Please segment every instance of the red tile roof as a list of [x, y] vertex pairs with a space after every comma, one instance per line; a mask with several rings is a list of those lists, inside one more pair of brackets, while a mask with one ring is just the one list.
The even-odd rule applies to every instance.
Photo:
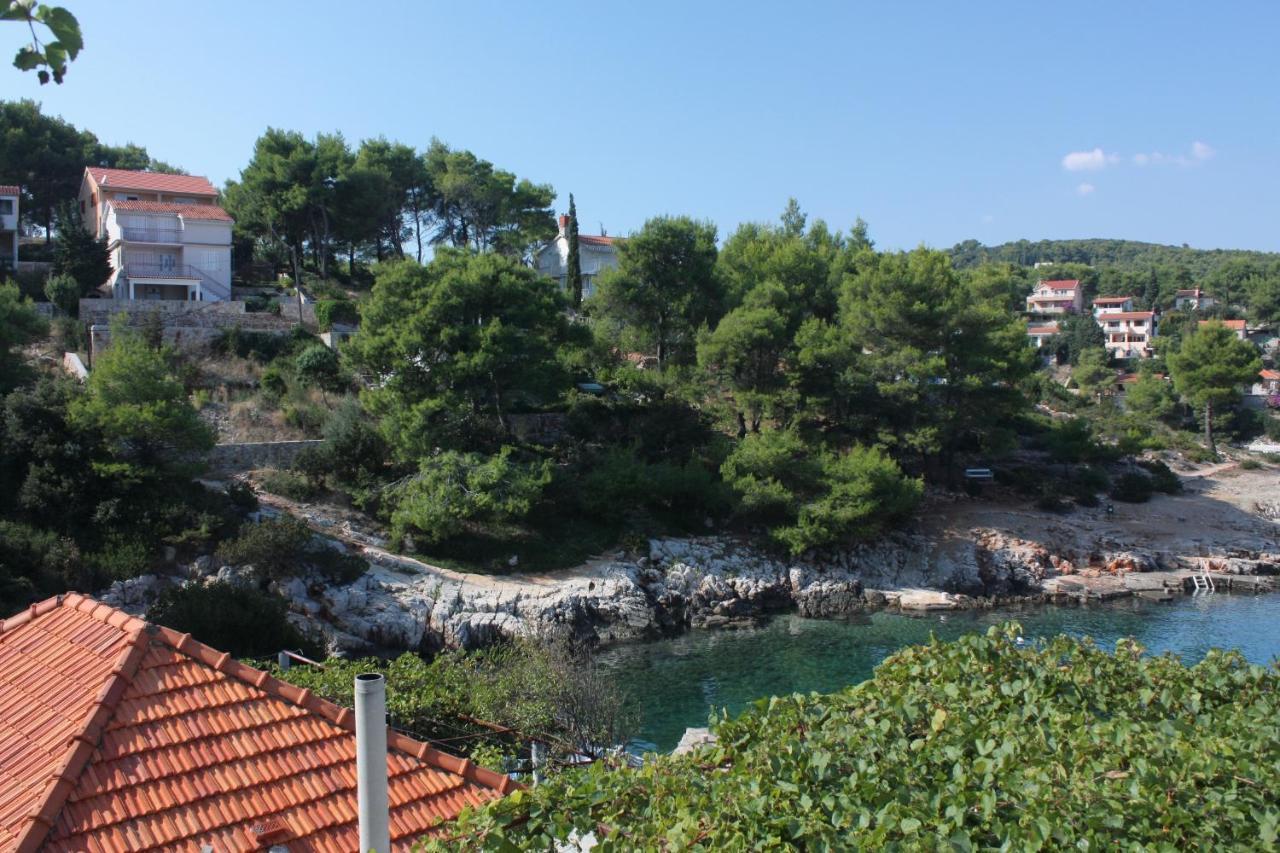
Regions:
[[1214, 324], [1220, 324], [1229, 329], [1238, 331], [1246, 329], [1246, 320], [1200, 320], [1198, 326], [1203, 327]]
[[21, 194], [20, 187], [15, 185], [0, 185], [0, 195], [7, 196], [17, 196]]
[[212, 204], [179, 204], [160, 202], [128, 200], [121, 201], [113, 200], [107, 203], [119, 211], [176, 215], [195, 220], [234, 221], [230, 215], [220, 206]]
[[1265, 380], [1280, 381], [1280, 371], [1268, 369], [1263, 369], [1259, 375]]
[[1177, 290], [1176, 295], [1178, 297], [1200, 297], [1202, 294], [1201, 290], [1197, 288], [1198, 289], [1181, 289]]
[[1148, 311], [1144, 312], [1138, 311], [1136, 312], [1114, 312], [1102, 315], [1098, 319], [1100, 321], [1104, 320], [1108, 322], [1117, 321], [1147, 320], [1154, 317], [1154, 312]]
[[1059, 331], [1059, 327], [1053, 323], [1045, 325], [1036, 325], [1028, 326], [1027, 333], [1030, 335], [1057, 334]]
[[1106, 296], [1104, 297], [1098, 297], [1094, 299], [1093, 304], [1097, 305], [1102, 304], [1121, 304], [1134, 298], [1130, 296]]
[[1080, 283], [1079, 280], [1041, 280], [1038, 284], [1042, 286], [1046, 286], [1055, 289], [1073, 290], [1078, 288]]
[[98, 185], [110, 189], [127, 189], [188, 195], [216, 196], [217, 191], [206, 177], [200, 176], [177, 175], [96, 167], [88, 167], [87, 171]]
[[[39, 849], [89, 851], [198, 849], [206, 844], [219, 851], [257, 850], [265, 846], [249, 837], [255, 826], [271, 823], [290, 850], [349, 851], [358, 848], [354, 713], [250, 667], [170, 629], [157, 627], [79, 594], [70, 594], [39, 603], [0, 624], [0, 849], [25, 853]], [[516, 786], [507, 778], [392, 731], [387, 736], [392, 839], [401, 850], [428, 832], [437, 819], [454, 819], [464, 807], [495, 799]]]
[[584, 235], [578, 235], [579, 242], [589, 245], [595, 245], [610, 246], [614, 244], [616, 238], [606, 236]]

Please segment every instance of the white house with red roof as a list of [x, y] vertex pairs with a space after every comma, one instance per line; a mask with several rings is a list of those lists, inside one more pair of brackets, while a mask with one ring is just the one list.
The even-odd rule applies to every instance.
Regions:
[[1175, 293], [1174, 310], [1183, 310], [1190, 309], [1201, 310], [1215, 305], [1216, 301], [1213, 297], [1206, 294], [1199, 288], [1192, 289], [1180, 289]]
[[114, 299], [133, 300], [223, 301], [231, 298], [231, 244], [233, 220], [218, 203], [218, 192], [205, 177], [90, 167], [86, 169], [78, 198], [85, 227], [94, 235], [107, 240], [113, 272], [105, 287]]
[[1093, 309], [1095, 317], [1103, 314], [1131, 312], [1133, 308], [1133, 296], [1107, 296], [1094, 298]]
[[1157, 333], [1158, 321], [1156, 313], [1151, 311], [1113, 311], [1096, 315], [1097, 322], [1102, 328], [1105, 338], [1105, 347], [1110, 355], [1117, 359], [1146, 358], [1152, 355], [1151, 342]]
[[0, 273], [15, 271], [18, 258], [19, 234], [20, 233], [19, 216], [20, 187], [13, 185], [0, 185]]
[[[578, 238], [583, 298], [590, 297], [595, 291], [595, 280], [603, 272], [618, 266], [615, 238], [603, 235], [588, 235], [580, 234]], [[557, 280], [567, 293], [572, 289], [567, 280], [567, 269], [569, 246], [567, 235], [569, 216], [561, 215], [558, 222], [559, 228], [557, 236], [534, 254], [534, 267], [541, 274]]]
[[1083, 308], [1083, 290], [1079, 280], [1039, 280], [1032, 293], [1026, 300], [1026, 312], [1034, 314], [1051, 315], [1081, 312]]

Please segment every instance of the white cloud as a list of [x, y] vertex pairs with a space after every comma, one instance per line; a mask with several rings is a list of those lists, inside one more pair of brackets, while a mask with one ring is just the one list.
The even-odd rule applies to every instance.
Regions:
[[1064, 156], [1062, 160], [1062, 167], [1069, 171], [1095, 171], [1117, 163], [1120, 159], [1118, 155], [1105, 153], [1099, 146], [1089, 151], [1072, 152]]
[[1210, 145], [1201, 141], [1194, 141], [1190, 148], [1190, 154], [1167, 154], [1157, 151], [1149, 153], [1140, 153], [1133, 156], [1133, 163], [1141, 167], [1150, 165], [1155, 166], [1167, 166], [1188, 167], [1193, 166], [1213, 158], [1216, 152]]
[[1096, 188], [1093, 184], [1085, 182], [1078, 185], [1076, 189], [1077, 194], [1081, 196], [1086, 196], [1095, 192]]

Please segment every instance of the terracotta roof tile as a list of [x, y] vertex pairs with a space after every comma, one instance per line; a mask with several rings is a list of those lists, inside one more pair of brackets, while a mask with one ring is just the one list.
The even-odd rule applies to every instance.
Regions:
[[583, 244], [589, 245], [612, 246], [617, 238], [605, 236], [589, 235], [583, 235], [579, 234], [578, 241]]
[[1098, 297], [1093, 300], [1093, 304], [1097, 305], [1102, 304], [1121, 304], [1134, 298], [1130, 296], [1105, 296], [1103, 297]]
[[0, 196], [19, 196], [21, 193], [20, 187], [15, 185], [0, 185]]
[[1154, 312], [1149, 312], [1136, 311], [1134, 312], [1116, 312], [1100, 315], [1099, 321], [1111, 322], [1122, 321], [1132, 321], [1149, 320], [1154, 318]]
[[[72, 594], [39, 603], [0, 624], [0, 850], [145, 850], [198, 849], [201, 843], [228, 850], [255, 849], [254, 827], [269, 821], [284, 842], [312, 851], [348, 851], [357, 847], [354, 714], [171, 630], [156, 627], [85, 597]], [[465, 807], [492, 800], [515, 787], [509, 779], [395, 732], [388, 734], [392, 839], [402, 849]]]
[[200, 176], [178, 175], [97, 167], [88, 167], [87, 171], [99, 186], [109, 189], [123, 189], [170, 193], [185, 195], [216, 196], [217, 191], [207, 178]]
[[1080, 284], [1079, 280], [1040, 280], [1037, 285], [1056, 289], [1073, 290], [1078, 288]]
[[118, 211], [144, 213], [165, 214], [184, 217], [184, 219], [208, 221], [233, 221], [232, 217], [220, 206], [213, 204], [179, 204], [163, 202], [132, 200], [114, 200], [107, 202]]
[[1237, 331], [1246, 329], [1246, 320], [1200, 320], [1198, 326], [1203, 327], [1215, 324], [1220, 324], [1231, 330]]

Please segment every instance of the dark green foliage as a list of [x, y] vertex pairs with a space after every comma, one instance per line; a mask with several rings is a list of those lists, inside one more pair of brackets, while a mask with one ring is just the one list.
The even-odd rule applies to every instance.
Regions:
[[1154, 491], [1170, 494], [1178, 494], [1182, 489], [1180, 478], [1164, 462], [1157, 460], [1140, 462], [1139, 464], [1150, 476]]
[[73, 277], [65, 273], [51, 276], [44, 284], [44, 294], [48, 301], [64, 312], [74, 317], [78, 314], [78, 306], [81, 293], [81, 288]]
[[696, 459], [691, 459], [683, 463], [643, 460], [634, 448], [613, 447], [585, 460], [581, 474], [570, 486], [577, 498], [581, 513], [604, 520], [622, 520], [640, 513], [648, 513], [677, 526], [721, 516], [729, 505], [729, 495], [713, 468]]
[[579, 229], [574, 198], [570, 193], [566, 237], [568, 244], [568, 254], [566, 266], [566, 280], [572, 296], [572, 304], [575, 309], [581, 306], [583, 297], [581, 264], [579, 240]]
[[288, 621], [286, 602], [277, 596], [249, 587], [241, 587], [222, 582], [203, 585], [193, 583], [165, 590], [147, 612], [147, 621], [190, 634], [197, 640], [238, 658], [273, 657], [281, 650], [292, 650], [316, 657], [322, 656], [324, 647], [316, 641], [306, 637]]
[[1059, 322], [1059, 333], [1046, 343], [1046, 347], [1056, 356], [1059, 362], [1065, 362], [1074, 365], [1078, 364], [1082, 353], [1091, 349], [1099, 349], [1105, 346], [1105, 335], [1101, 327], [1090, 314], [1080, 314], [1067, 317]]
[[1119, 644], [1114, 655], [1067, 636], [1024, 648], [1019, 625], [1010, 625], [955, 641], [908, 648], [886, 659], [870, 681], [833, 694], [762, 699], [737, 719], [718, 719], [718, 745], [689, 756], [654, 756], [638, 770], [601, 765], [557, 777], [464, 816], [450, 835], [432, 842], [434, 849], [546, 850], [573, 833], [593, 832], [603, 849], [860, 849], [864, 850], [1077, 849], [1267, 849], [1276, 844], [1280, 813], [1273, 792], [1280, 788], [1280, 671], [1248, 664], [1239, 654], [1211, 651], [1201, 663], [1188, 667], [1172, 656], [1148, 657], [1133, 641]]
[[[971, 240], [956, 245], [949, 251], [956, 266], [962, 268], [993, 262], [1011, 263], [1027, 267], [1042, 261], [1116, 267], [1122, 270], [1147, 271], [1157, 267], [1183, 267], [1198, 280], [1238, 259], [1265, 264], [1275, 260], [1275, 256], [1269, 253], [1243, 250], [1203, 250], [1118, 239], [1084, 239], [1030, 241], [1024, 240], [988, 247]], [[1040, 272], [1059, 278], [1058, 269], [1051, 267]]]
[[7, 615], [46, 595], [68, 590], [91, 591], [94, 579], [74, 542], [54, 531], [0, 519], [0, 613]]
[[1215, 322], [1198, 329], [1183, 339], [1177, 352], [1170, 353], [1167, 358], [1175, 388], [1185, 401], [1201, 413], [1205, 432], [1205, 443], [1211, 453], [1216, 452], [1213, 429], [1215, 413], [1236, 400], [1241, 386], [1255, 381], [1262, 364], [1256, 347], [1246, 341], [1239, 340], [1233, 332], [1220, 323]]
[[53, 254], [53, 270], [55, 274], [68, 276], [78, 284], [80, 296], [88, 294], [105, 283], [112, 273], [106, 239], [97, 239], [84, 225], [78, 210], [65, 203], [59, 210], [57, 219], [58, 235]]
[[340, 384], [340, 367], [337, 352], [322, 344], [314, 344], [299, 353], [295, 359], [295, 369], [299, 378], [305, 385], [317, 387], [327, 390], [337, 390]]
[[287, 389], [287, 381], [282, 370], [275, 365], [271, 365], [264, 370], [260, 376], [259, 381], [259, 385], [266, 392], [278, 396], [283, 395]]
[[356, 402], [347, 399], [334, 410], [326, 422], [323, 431], [323, 445], [305, 448], [295, 459], [293, 468], [303, 474], [313, 487], [330, 486], [348, 491], [358, 505], [367, 506], [372, 502], [381, 483], [383, 473], [390, 460], [390, 447]]
[[1119, 501], [1131, 503], [1142, 503], [1148, 501], [1153, 493], [1153, 479], [1146, 474], [1134, 470], [1121, 475], [1113, 484], [1110, 493], [1111, 498]]
[[235, 538], [222, 542], [215, 557], [222, 563], [239, 566], [252, 566], [263, 579], [280, 579], [314, 573], [332, 582], [347, 583], [360, 576], [367, 568], [367, 564], [359, 558], [341, 551], [318, 539], [304, 523], [288, 515], [244, 524]]
[[355, 303], [349, 300], [322, 299], [316, 303], [316, 314], [317, 322], [321, 330], [329, 330], [336, 324], [355, 325], [359, 319], [358, 310]]
[[38, 315], [30, 302], [22, 297], [17, 286], [0, 281], [0, 394], [12, 388], [26, 377], [28, 370], [14, 350], [31, 342], [47, 333], [48, 327], [43, 318]]

